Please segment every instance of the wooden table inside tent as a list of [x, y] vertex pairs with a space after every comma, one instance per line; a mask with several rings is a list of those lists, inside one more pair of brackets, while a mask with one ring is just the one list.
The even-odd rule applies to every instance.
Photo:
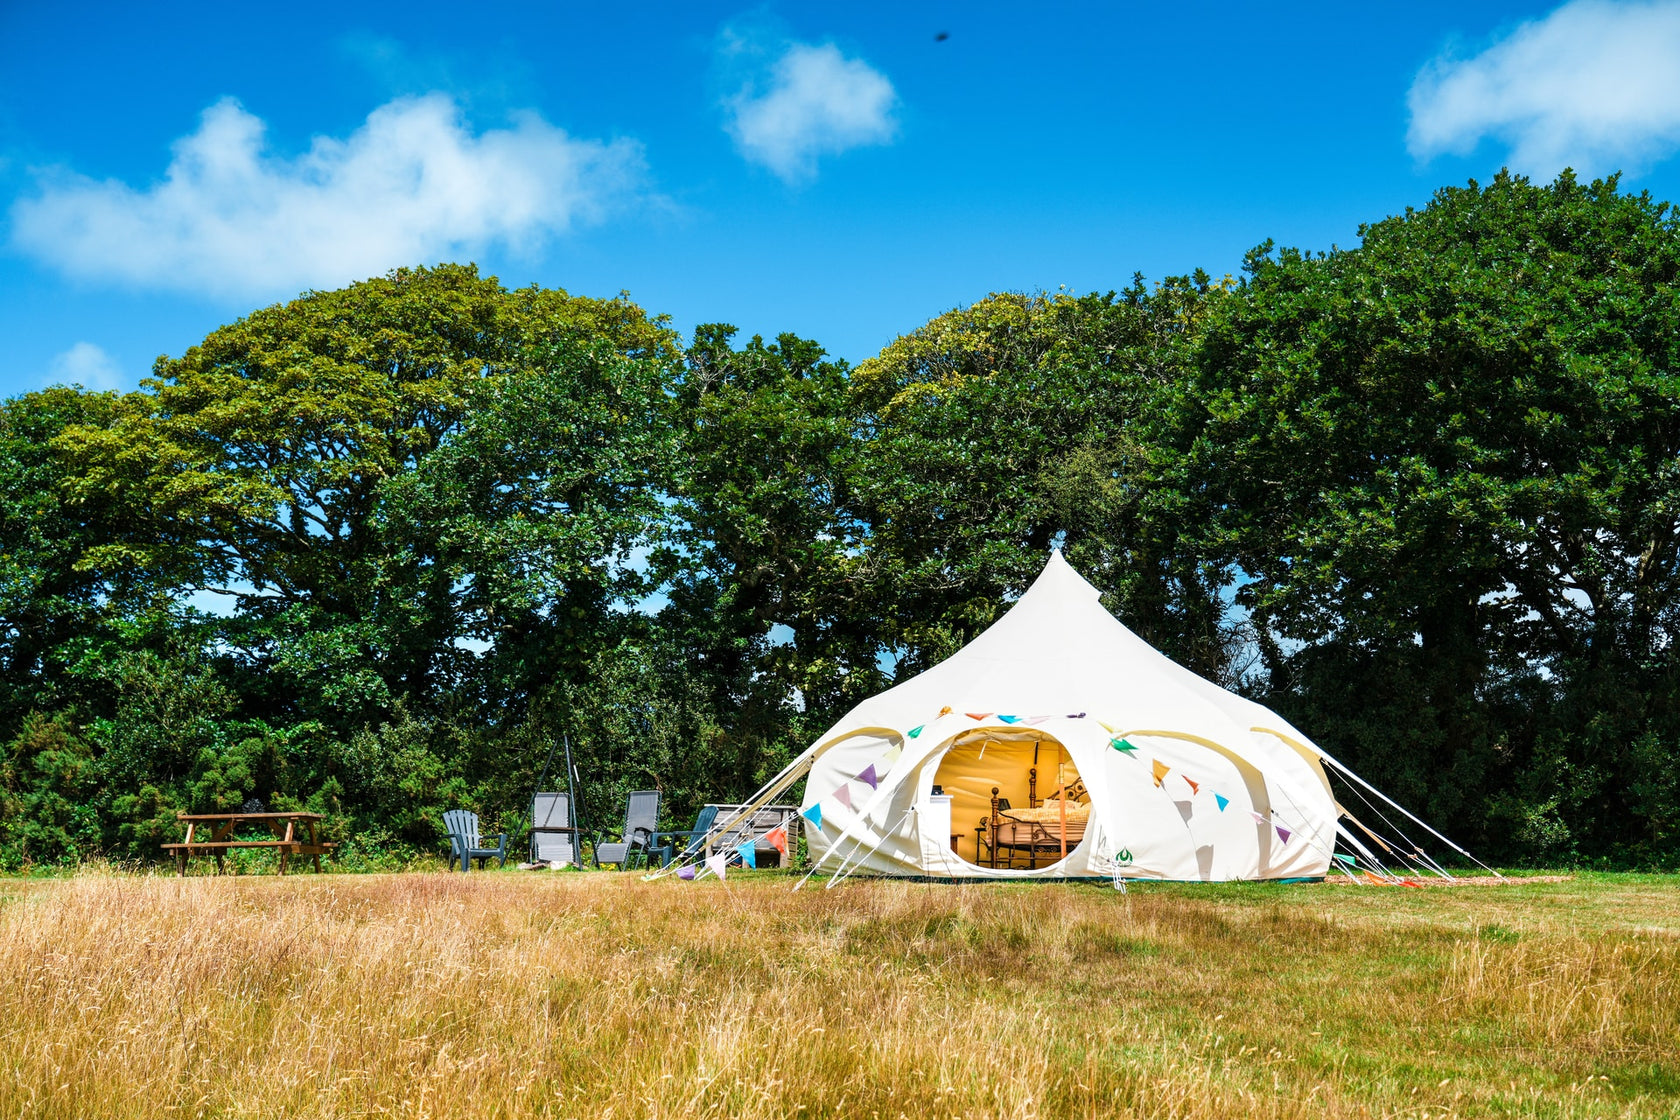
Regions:
[[[316, 824], [325, 818], [320, 814], [307, 812], [231, 812], [216, 814], [177, 814], [177, 819], [187, 824], [184, 842], [161, 845], [176, 858], [179, 875], [184, 875], [189, 856], [198, 853], [215, 854], [219, 873], [223, 871], [226, 853], [233, 849], [269, 848], [278, 851], [280, 875], [285, 874], [289, 857], [299, 855], [312, 856], [315, 871], [321, 871], [319, 856], [329, 852], [335, 845], [317, 840]], [[273, 839], [243, 840], [235, 838], [236, 830], [243, 825], [263, 825], [273, 833]], [[207, 832], [208, 839], [197, 838]]]

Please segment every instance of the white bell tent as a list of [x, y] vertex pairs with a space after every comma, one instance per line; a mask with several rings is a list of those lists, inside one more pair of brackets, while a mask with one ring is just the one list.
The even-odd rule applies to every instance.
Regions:
[[1332, 866], [1338, 832], [1373, 865], [1382, 866], [1371, 850], [1337, 826], [1340, 811], [1324, 770], [1329, 758], [1277, 713], [1205, 680], [1162, 655], [1103, 609], [1099, 593], [1056, 552], [1034, 584], [1000, 620], [946, 661], [856, 706], [757, 795], [751, 804], [766, 804], [808, 776], [802, 808], [814, 870], [867, 873], [955, 878], [1101, 877], [1208, 881], [1323, 877]]

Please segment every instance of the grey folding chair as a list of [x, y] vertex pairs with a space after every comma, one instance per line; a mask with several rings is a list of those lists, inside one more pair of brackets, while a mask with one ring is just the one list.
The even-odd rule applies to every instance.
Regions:
[[615, 863], [626, 870], [639, 853], [644, 861], [656, 835], [658, 810], [661, 795], [659, 790], [630, 792], [627, 802], [626, 821], [619, 841], [602, 844], [600, 835], [595, 836], [594, 859], [597, 867], [603, 863]]
[[537, 792], [533, 800], [531, 847], [531, 861], [535, 863], [578, 863], [577, 848], [577, 830], [574, 826], [568, 794], [563, 792]]

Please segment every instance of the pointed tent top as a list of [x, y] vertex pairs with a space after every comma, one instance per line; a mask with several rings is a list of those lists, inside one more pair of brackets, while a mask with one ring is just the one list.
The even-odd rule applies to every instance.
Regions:
[[1201, 729], [1210, 739], [1229, 740], [1234, 733], [1247, 740], [1249, 727], [1274, 727], [1300, 737], [1282, 717], [1203, 678], [1168, 659], [1103, 608], [1100, 593], [1055, 548], [1040, 574], [1005, 614], [981, 634], [941, 663], [856, 706], [824, 739], [851, 726], [865, 725], [907, 728], [923, 724], [945, 705], [960, 711], [1017, 713], [1024, 716], [1090, 710], [1131, 727]]

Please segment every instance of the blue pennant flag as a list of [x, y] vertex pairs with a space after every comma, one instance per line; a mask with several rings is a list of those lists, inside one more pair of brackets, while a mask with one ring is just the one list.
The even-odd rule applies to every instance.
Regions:
[[735, 850], [739, 855], [744, 866], [756, 869], [756, 856], [754, 843], [750, 840], [737, 846]]
[[810, 809], [803, 811], [801, 815], [815, 827], [820, 829], [822, 824], [822, 815], [820, 803], [813, 805]]
[[1222, 813], [1229, 804], [1229, 799], [1220, 794], [1216, 793], [1215, 795], [1218, 808]]
[[1021, 717], [1013, 715], [1005, 715], [1001, 714], [996, 717], [1001, 721], [1007, 724], [1014, 724], [1021, 721]]

